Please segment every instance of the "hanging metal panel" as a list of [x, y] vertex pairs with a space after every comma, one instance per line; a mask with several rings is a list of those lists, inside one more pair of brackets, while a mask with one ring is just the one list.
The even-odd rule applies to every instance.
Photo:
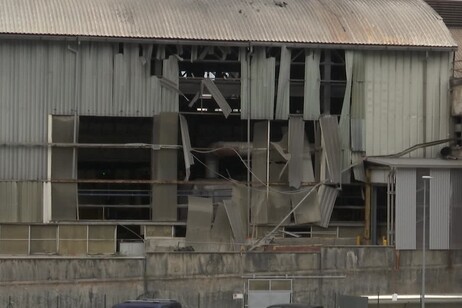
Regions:
[[279, 71], [278, 84], [276, 104], [276, 108], [275, 119], [285, 120], [288, 118], [290, 109], [290, 77], [291, 55], [291, 50], [285, 46], [281, 46], [281, 53]]
[[341, 146], [341, 181], [343, 183], [350, 183], [350, 169], [349, 169], [351, 162], [350, 134], [350, 121], [351, 117], [350, 112], [351, 106], [351, 91], [352, 81], [353, 65], [354, 53], [351, 51], [345, 51], [345, 62], [346, 78], [347, 80], [344, 97], [341, 114], [339, 122], [339, 135]]
[[211, 227], [213, 211], [213, 203], [211, 198], [204, 198], [189, 196], [188, 199], [188, 212], [186, 234], [186, 245], [191, 246], [197, 251], [206, 251], [210, 248], [209, 244], [211, 236]]
[[304, 120], [318, 120], [320, 115], [320, 83], [321, 79], [319, 63], [320, 64], [321, 50], [308, 50], [305, 59], [305, 71], [304, 94]]
[[[161, 106], [161, 112], [179, 112], [179, 96], [178, 92], [172, 90], [166, 87], [162, 86], [161, 91], [162, 95]], [[179, 77], [178, 58], [173, 55], [167, 59], [163, 61], [163, 73], [162, 77], [173, 83], [178, 90], [179, 84]]]
[[318, 190], [318, 201], [320, 206], [321, 214], [321, 219], [318, 225], [325, 228], [329, 226], [331, 216], [336, 199], [339, 191], [337, 189], [330, 187], [326, 185], [321, 185]]
[[353, 59], [352, 87], [351, 92], [351, 147], [352, 151], [365, 151], [365, 82], [364, 84], [365, 76], [365, 59], [363, 53], [355, 51]]
[[396, 225], [395, 229], [396, 237], [396, 249], [401, 250], [412, 250], [416, 249], [416, 191], [416, 169], [398, 169], [396, 172], [396, 214], [395, 221]]
[[337, 119], [335, 116], [322, 116], [319, 121], [321, 128], [322, 136], [324, 148], [323, 150], [325, 154], [328, 170], [329, 180], [334, 183], [341, 183], [341, 146], [339, 138], [339, 131]]
[[[251, 119], [273, 119], [274, 113], [275, 85], [275, 58], [273, 57], [266, 58], [266, 51], [264, 47], [257, 47], [254, 52], [251, 59], [250, 74], [250, 107]], [[241, 114], [241, 118], [245, 118], [246, 114]]]
[[305, 124], [301, 116], [295, 116], [289, 118], [289, 134], [288, 145], [290, 156], [288, 169], [289, 179], [289, 186], [298, 189], [301, 184], [303, 173], [303, 149], [304, 151]]
[[429, 203], [430, 209], [429, 208], [430, 215], [429, 220], [429, 248], [437, 250], [440, 249], [449, 249], [450, 221], [451, 191], [451, 182], [450, 169], [430, 169], [430, 176], [433, 178], [429, 181], [430, 197]]

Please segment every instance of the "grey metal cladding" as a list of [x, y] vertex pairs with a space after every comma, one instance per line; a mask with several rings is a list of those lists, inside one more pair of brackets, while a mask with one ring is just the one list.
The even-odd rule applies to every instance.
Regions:
[[339, 136], [339, 132], [337, 118], [334, 116], [322, 116], [319, 121], [321, 128], [322, 135], [325, 148], [323, 149], [326, 155], [328, 168], [329, 178], [333, 183], [341, 183], [341, 145]]
[[321, 185], [318, 190], [318, 198], [320, 206], [321, 212], [321, 220], [319, 224], [321, 227], [328, 228], [330, 220], [334, 205], [339, 191], [336, 189], [326, 185]]
[[457, 170], [452, 169], [451, 172], [451, 187], [452, 191], [451, 196], [450, 226], [450, 249], [462, 249], [462, 236], [461, 238], [462, 230], [462, 188], [462, 170], [459, 169]]
[[449, 249], [450, 221], [451, 193], [452, 188], [451, 185], [451, 180], [450, 169], [431, 169], [430, 172], [431, 179], [429, 185], [430, 192], [429, 209], [430, 216], [429, 231], [429, 248], [437, 250], [440, 249]]
[[395, 226], [396, 238], [396, 249], [401, 250], [412, 250], [416, 249], [416, 180], [416, 169], [398, 169], [396, 172], [396, 216], [395, 220], [396, 228]]
[[[292, 0], [280, 5], [272, 0], [256, 0], [252, 1], [232, 0], [94, 0], [48, 0], [44, 1], [26, 0], [3, 0], [0, 15], [0, 34], [46, 35], [90, 37], [116, 37], [123, 38], [192, 40], [254, 42], [372, 45], [407, 46], [457, 47], [441, 18], [430, 7], [420, 0], [376, 0], [370, 1], [330, 0], [316, 1]], [[208, 24], [204, 28], [204, 20]]]

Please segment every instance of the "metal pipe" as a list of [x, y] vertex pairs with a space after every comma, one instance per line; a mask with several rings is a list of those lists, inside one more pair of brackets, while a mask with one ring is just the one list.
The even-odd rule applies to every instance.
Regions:
[[241, 278], [246, 279], [345, 279], [347, 275], [318, 275], [300, 276], [280, 275], [267, 275], [269, 276], [261, 275], [263, 276], [255, 275], [243, 275], [245, 276], [241, 276]]
[[426, 259], [426, 217], [427, 197], [426, 199], [427, 193], [427, 182], [433, 177], [429, 176], [422, 176], [423, 181], [424, 185], [423, 211], [423, 218], [422, 239], [422, 273], [421, 300], [421, 308], [425, 308], [425, 287]]

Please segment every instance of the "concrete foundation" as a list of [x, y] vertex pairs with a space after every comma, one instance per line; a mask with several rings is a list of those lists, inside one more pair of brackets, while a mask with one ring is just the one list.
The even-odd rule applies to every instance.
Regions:
[[[248, 279], [254, 277], [285, 277], [293, 279], [293, 297], [295, 302], [305, 302], [330, 308], [335, 306], [336, 296], [340, 294], [357, 295], [392, 294], [420, 294], [421, 252], [399, 251], [386, 247], [323, 247], [317, 252], [278, 253], [270, 252], [235, 253], [167, 252], [150, 252], [144, 257], [94, 257], [82, 258], [48, 257], [3, 257], [0, 263], [0, 307], [110, 307], [115, 303], [128, 299], [132, 299], [144, 293], [161, 298], [175, 298], [188, 308], [233, 308], [244, 307], [242, 300], [233, 300], [233, 293], [245, 293]], [[427, 255], [426, 286], [427, 294], [447, 294], [462, 293], [462, 251], [428, 251]]]

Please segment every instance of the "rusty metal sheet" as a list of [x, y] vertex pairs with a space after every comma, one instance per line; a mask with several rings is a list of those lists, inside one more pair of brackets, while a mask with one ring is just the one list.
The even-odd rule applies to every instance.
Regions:
[[[454, 77], [457, 78], [462, 78], [462, 48], [458, 48], [454, 56]], [[449, 28], [449, 30], [456, 43], [460, 46], [462, 46], [462, 28]], [[458, 19], [461, 20], [459, 15]]]

